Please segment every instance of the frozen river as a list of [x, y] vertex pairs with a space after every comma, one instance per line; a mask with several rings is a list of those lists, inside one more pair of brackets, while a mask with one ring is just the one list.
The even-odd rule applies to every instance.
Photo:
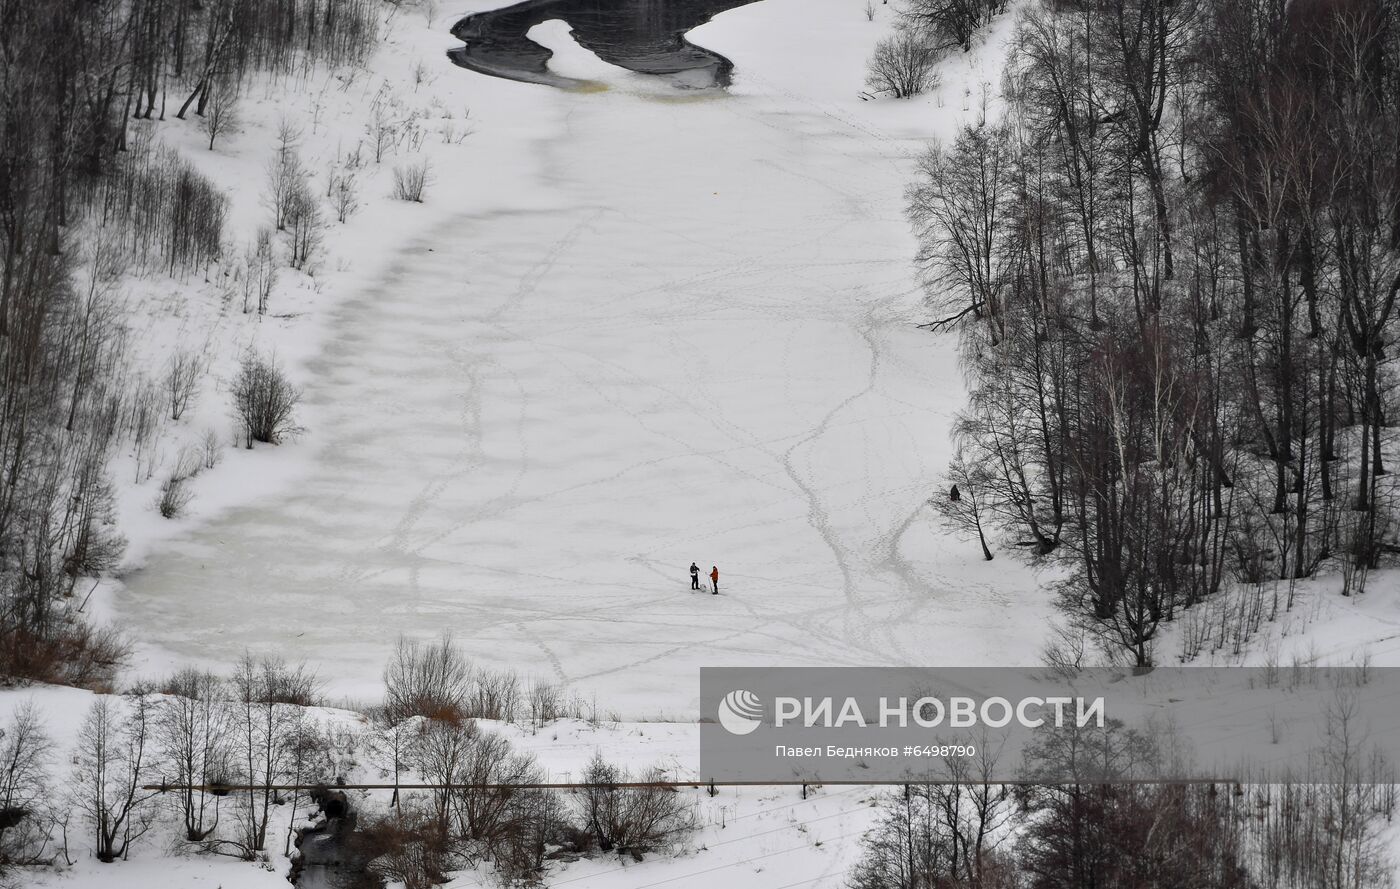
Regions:
[[[567, 683], [608, 711], [634, 716], [691, 715], [701, 666], [1033, 662], [1046, 613], [1031, 578], [1008, 559], [980, 563], [975, 544], [945, 538], [925, 505], [949, 452], [948, 424], [963, 395], [950, 340], [916, 330], [919, 298], [902, 195], [923, 135], [949, 126], [933, 112], [901, 129], [856, 101], [860, 71], [819, 46], [805, 65], [824, 64], [820, 78], [755, 53], [801, 12], [801, 3], [771, 0], [725, 13], [691, 37], [735, 61], [735, 89], [685, 94], [639, 87], [638, 75], [622, 75], [606, 90], [576, 93], [451, 71], [471, 84], [483, 144], [529, 157], [517, 207], [463, 214], [404, 249], [390, 270], [344, 302], [306, 387], [316, 462], [287, 492], [228, 514], [161, 548], [117, 597], [118, 614], [144, 644], [179, 658], [232, 661], [245, 647], [309, 660], [336, 692], [357, 693], [374, 683], [395, 636], [452, 630], [477, 661]], [[567, 29], [556, 21], [531, 32], [551, 45], [565, 74], [607, 74], [597, 61], [567, 47]], [[686, 569], [719, 565], [722, 596], [691, 593]], [[526, 123], [521, 135], [491, 123], [493, 106]], [[834, 99], [821, 92], [839, 76], [851, 81]]]

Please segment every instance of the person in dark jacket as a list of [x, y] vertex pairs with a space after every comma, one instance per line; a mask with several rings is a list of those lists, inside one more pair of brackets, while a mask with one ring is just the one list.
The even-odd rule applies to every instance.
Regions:
[[691, 590], [700, 590], [699, 577], [699, 570], [697, 565], [693, 562], [689, 569], [692, 583]]

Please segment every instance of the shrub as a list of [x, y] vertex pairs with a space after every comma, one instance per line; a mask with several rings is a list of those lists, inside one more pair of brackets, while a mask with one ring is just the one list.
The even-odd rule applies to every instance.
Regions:
[[193, 499], [193, 494], [186, 485], [187, 479], [176, 474], [172, 474], [162, 483], [160, 493], [157, 499], [157, 509], [162, 517], [169, 519], [178, 517]]
[[618, 787], [631, 781], [627, 772], [605, 761], [600, 754], [595, 754], [584, 772], [585, 788], [582, 795], [586, 828], [601, 850], [629, 854], [639, 861], [644, 853], [672, 847], [696, 829], [695, 811], [684, 796], [671, 787], [660, 785], [665, 775], [658, 769], [651, 769], [643, 777], [643, 782], [659, 782], [651, 785], [632, 787]]
[[520, 708], [521, 689], [519, 676], [511, 670], [492, 671], [479, 669], [474, 672], [471, 690], [467, 703], [466, 717], [506, 721], [513, 720]]
[[256, 660], [248, 652], [241, 660], [233, 681], [240, 700], [251, 701], [260, 704], [276, 704], [304, 708], [317, 706], [321, 704], [320, 685], [314, 672], [303, 663], [289, 665], [278, 657], [264, 657]]
[[361, 820], [358, 829], [351, 834], [351, 856], [367, 862], [367, 871], [384, 882], [401, 884], [407, 889], [425, 889], [446, 882], [450, 851], [448, 840], [436, 829], [429, 814], [414, 806], [404, 806], [391, 816], [380, 816]]
[[557, 684], [542, 681], [533, 683], [529, 686], [528, 699], [530, 719], [533, 726], [540, 727], [547, 723], [564, 717], [567, 711], [563, 691]]
[[218, 433], [212, 428], [207, 428], [201, 443], [202, 464], [204, 469], [214, 469], [220, 461], [222, 455]]
[[293, 423], [293, 412], [301, 398], [302, 392], [292, 385], [273, 358], [250, 353], [243, 360], [233, 388], [235, 410], [244, 430], [247, 448], [251, 449], [254, 441], [276, 444], [300, 430]]
[[395, 167], [394, 172], [394, 197], [400, 200], [422, 203], [425, 190], [431, 180], [430, 167], [427, 159], [419, 162]]
[[125, 663], [129, 655], [129, 646], [113, 628], [95, 629], [84, 622], [55, 619], [52, 625], [37, 631], [31, 628], [0, 623], [0, 676], [6, 680], [23, 679], [52, 684], [66, 685], [108, 692], [113, 686], [118, 669]]
[[937, 79], [933, 69], [938, 57], [938, 49], [930, 44], [918, 29], [906, 29], [879, 41], [868, 64], [867, 84], [875, 94], [887, 93], [896, 98], [912, 97], [936, 86]]
[[339, 222], [344, 224], [359, 207], [357, 182], [353, 173], [346, 172], [332, 177], [330, 188], [330, 196]]
[[417, 715], [444, 721], [455, 721], [465, 717], [471, 685], [471, 669], [467, 660], [454, 643], [450, 633], [444, 633], [436, 643], [424, 643], [400, 637], [393, 654], [383, 673], [385, 688], [384, 715], [391, 725]]

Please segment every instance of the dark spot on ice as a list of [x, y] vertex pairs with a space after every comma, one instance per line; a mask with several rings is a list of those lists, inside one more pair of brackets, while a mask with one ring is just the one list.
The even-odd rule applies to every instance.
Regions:
[[465, 45], [448, 53], [457, 65], [496, 77], [563, 87], [578, 86], [580, 82], [550, 73], [547, 64], [553, 52], [525, 36], [533, 26], [556, 18], [567, 22], [576, 41], [606, 62], [642, 74], [668, 76], [679, 86], [699, 88], [728, 86], [733, 65], [726, 57], [688, 42], [683, 35], [722, 12], [756, 0], [526, 0], [509, 7], [469, 15], [458, 22], [451, 31]]

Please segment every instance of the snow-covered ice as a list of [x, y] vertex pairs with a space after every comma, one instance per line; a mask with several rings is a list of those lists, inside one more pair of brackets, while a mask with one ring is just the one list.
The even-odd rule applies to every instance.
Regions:
[[[948, 454], [948, 420], [962, 398], [951, 340], [914, 329], [921, 316], [902, 194], [923, 141], [976, 111], [967, 88], [899, 108], [858, 100], [863, 62], [878, 30], [853, 3], [768, 0], [723, 14], [691, 36], [735, 60], [733, 91], [681, 91], [607, 65], [573, 43], [562, 21], [533, 29], [562, 72], [606, 84], [607, 90], [563, 91], [451, 70], [476, 125], [469, 173], [481, 190], [393, 256], [385, 271], [344, 298], [307, 379], [309, 468], [295, 481], [160, 547], [118, 592], [114, 609], [155, 665], [168, 660], [233, 661], [245, 647], [309, 660], [337, 693], [369, 695], [394, 637], [452, 631], [478, 661], [566, 683], [607, 710], [637, 716], [694, 716], [698, 665], [999, 664], [1034, 661], [1048, 609], [1032, 575], [1009, 558], [983, 565], [973, 544], [946, 538], [925, 505]], [[689, 592], [690, 561], [721, 570], [720, 597]]]

